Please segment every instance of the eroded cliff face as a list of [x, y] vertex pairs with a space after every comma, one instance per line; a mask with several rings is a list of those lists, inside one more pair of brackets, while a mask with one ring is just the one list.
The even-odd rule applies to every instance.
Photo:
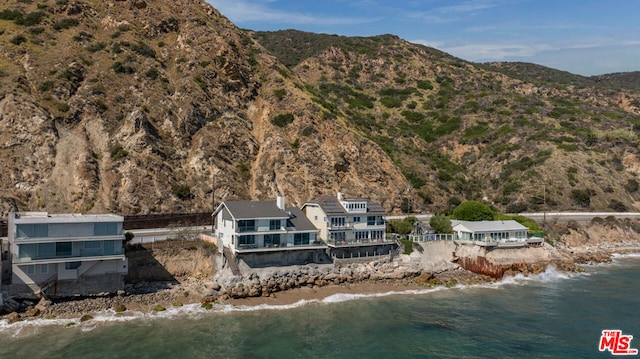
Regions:
[[542, 247], [508, 248], [496, 248], [494, 249], [472, 245], [460, 245], [456, 247], [454, 262], [463, 268], [472, 272], [499, 279], [506, 275], [512, 275], [516, 273], [521, 273], [526, 275], [544, 272], [551, 265], [555, 266], [562, 270], [569, 271], [575, 270], [575, 264], [572, 258], [559, 252], [554, 248], [546, 244]]
[[[36, 31], [6, 21], [0, 54], [1, 69], [0, 84], [0, 186], [0, 213], [16, 210], [39, 210], [57, 212], [114, 212], [124, 214], [207, 211], [224, 199], [270, 199], [279, 194], [286, 195], [288, 204], [299, 206], [313, 197], [342, 191], [351, 196], [367, 196], [392, 210], [400, 205], [401, 195], [409, 185], [403, 175], [378, 146], [344, 126], [340, 121], [326, 119], [322, 109], [311, 100], [301, 81], [261, 47], [205, 2], [196, 0], [166, 1], [92, 1], [48, 4]], [[7, 6], [26, 14], [37, 11], [36, 5], [12, 0]], [[8, 40], [17, 36], [28, 36], [30, 41], [15, 45]], [[279, 115], [291, 116], [284, 122], [273, 121]]]

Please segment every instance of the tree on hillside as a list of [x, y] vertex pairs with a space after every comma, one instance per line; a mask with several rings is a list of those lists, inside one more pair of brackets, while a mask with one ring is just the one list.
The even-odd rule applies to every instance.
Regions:
[[391, 220], [387, 222], [388, 226], [388, 232], [395, 233], [403, 235], [408, 234], [412, 232], [414, 223], [417, 222], [417, 217], [409, 216], [400, 221], [401, 220]]
[[444, 234], [450, 234], [454, 232], [451, 225], [451, 221], [445, 215], [439, 214], [440, 215], [435, 215], [431, 217], [429, 224], [434, 229], [435, 233]]
[[466, 201], [458, 206], [453, 212], [453, 218], [460, 220], [475, 221], [489, 220], [493, 220], [494, 216], [494, 212], [491, 208], [484, 204], [480, 202], [476, 201]]

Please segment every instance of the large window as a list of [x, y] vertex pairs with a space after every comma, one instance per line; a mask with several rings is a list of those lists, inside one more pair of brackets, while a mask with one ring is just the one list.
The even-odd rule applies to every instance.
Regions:
[[102, 249], [102, 241], [85, 241], [84, 244], [83, 255], [86, 256], [97, 256], [101, 255]]
[[308, 233], [295, 233], [294, 236], [294, 245], [308, 245], [310, 242], [310, 234]]
[[344, 232], [331, 232], [330, 237], [331, 240], [334, 241], [340, 242], [341, 241], [345, 241], [346, 237], [346, 233]]
[[70, 242], [57, 242], [56, 245], [56, 257], [65, 257], [72, 256], [72, 243]]
[[98, 223], [94, 223], [94, 235], [99, 236], [118, 235], [118, 224], [116, 223], [102, 222]]
[[360, 240], [367, 239], [369, 234], [368, 231], [356, 231], [355, 234], [355, 238], [356, 240]]
[[255, 231], [255, 220], [238, 220], [238, 231], [240, 232], [244, 232]]
[[371, 226], [374, 225], [383, 225], [384, 223], [382, 216], [367, 216], [367, 225]]
[[255, 236], [253, 235], [245, 235], [243, 236], [239, 236], [238, 239], [238, 244], [240, 247], [251, 246], [255, 246]]
[[270, 230], [279, 230], [281, 227], [281, 221], [279, 220], [270, 220]]
[[264, 246], [267, 247], [279, 247], [280, 245], [280, 234], [265, 234], [264, 237]]
[[17, 230], [17, 238], [37, 238], [48, 237], [48, 224], [16, 224]]
[[330, 219], [331, 227], [344, 227], [346, 222], [345, 217], [331, 217]]
[[103, 242], [104, 250], [104, 254], [107, 255], [112, 255], [116, 254], [115, 251], [115, 241], [105, 241]]

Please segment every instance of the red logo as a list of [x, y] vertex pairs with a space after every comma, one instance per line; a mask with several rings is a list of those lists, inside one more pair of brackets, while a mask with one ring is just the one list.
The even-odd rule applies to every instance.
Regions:
[[631, 347], [631, 341], [634, 337], [631, 335], [623, 335], [621, 330], [603, 330], [602, 335], [600, 339], [599, 350], [602, 352], [608, 350], [614, 355], [638, 355], [638, 350]]

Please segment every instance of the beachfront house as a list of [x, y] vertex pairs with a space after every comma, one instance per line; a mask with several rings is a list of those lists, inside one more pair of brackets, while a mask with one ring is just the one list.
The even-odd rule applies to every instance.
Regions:
[[8, 238], [11, 254], [9, 258], [11, 265], [11, 283], [9, 291], [13, 294], [40, 295], [49, 294], [61, 296], [96, 294], [106, 292], [114, 292], [124, 289], [124, 277], [128, 272], [128, 263], [123, 246], [123, 217], [111, 214], [50, 214], [46, 212], [11, 212], [8, 217]]
[[326, 247], [317, 237], [318, 230], [297, 207], [285, 207], [285, 200], [284, 196], [278, 196], [275, 201], [226, 201], [219, 205], [213, 214], [214, 220], [213, 236], [219, 248], [228, 250], [233, 256], [242, 259], [251, 266], [272, 265], [301, 264], [322, 261], [321, 257]]
[[484, 246], [497, 246], [501, 247], [512, 246], [522, 246], [528, 244], [528, 228], [514, 220], [471, 221], [453, 220], [451, 222], [453, 230], [458, 241], [477, 244]]
[[330, 196], [319, 197], [304, 204], [302, 210], [312, 223], [320, 230], [319, 234], [321, 239], [329, 246], [334, 257], [349, 256], [365, 256], [387, 254], [394, 248], [395, 240], [386, 237], [386, 225], [385, 220], [386, 212], [382, 206], [367, 199], [357, 198], [347, 198], [339, 191], [336, 197]]

